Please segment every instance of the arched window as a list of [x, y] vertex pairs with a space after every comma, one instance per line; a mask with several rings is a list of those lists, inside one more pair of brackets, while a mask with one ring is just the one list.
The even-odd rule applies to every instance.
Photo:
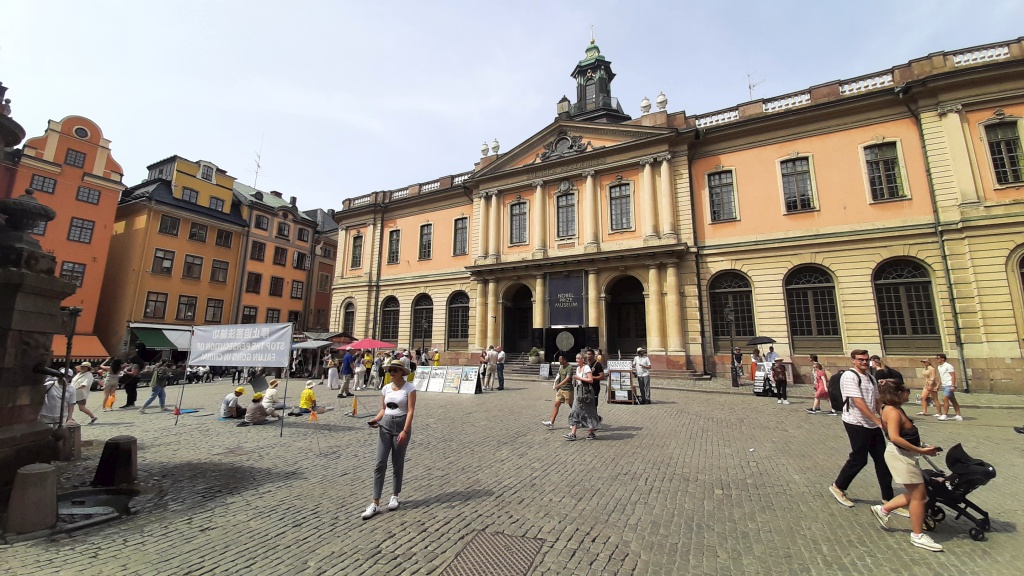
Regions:
[[464, 292], [455, 292], [449, 297], [447, 308], [447, 340], [446, 349], [468, 349], [469, 327], [469, 313], [470, 297]]
[[827, 271], [817, 266], [802, 266], [791, 271], [786, 278], [785, 285], [787, 312], [793, 352], [808, 353], [843, 353], [843, 348], [836, 299], [834, 281]]
[[933, 301], [931, 280], [925, 268], [919, 263], [909, 260], [893, 260], [884, 263], [876, 269], [873, 280], [878, 312], [879, 323], [883, 341], [883, 346], [887, 354], [912, 354], [931, 353], [941, 348], [941, 344]]
[[433, 314], [433, 302], [430, 296], [426, 294], [421, 294], [414, 299], [413, 306], [412, 344], [421, 348], [428, 346], [431, 342]]
[[[714, 277], [709, 285], [711, 317], [714, 347], [716, 351], [729, 351], [731, 333], [734, 344], [741, 346], [756, 335], [753, 310], [751, 284], [747, 278], [736, 272], [725, 272]], [[733, 321], [730, 326], [726, 312], [726, 307], [731, 307], [733, 314]]]
[[380, 336], [381, 340], [392, 342], [397, 342], [399, 335], [399, 318], [400, 306], [396, 297], [387, 297], [383, 302], [381, 306], [381, 321]]
[[354, 303], [350, 302], [343, 307], [343, 314], [342, 331], [350, 335], [354, 332], [355, 316], [355, 307]]

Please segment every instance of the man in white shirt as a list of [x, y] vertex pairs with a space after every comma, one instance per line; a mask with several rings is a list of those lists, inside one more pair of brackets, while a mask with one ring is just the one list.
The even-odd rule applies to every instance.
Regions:
[[774, 364], [775, 359], [781, 356], [775, 351], [773, 346], [769, 346], [769, 352], [765, 356], [764, 360], [769, 370]]
[[636, 349], [636, 355], [633, 360], [633, 369], [637, 377], [639, 392], [639, 404], [650, 404], [650, 373], [651, 363], [645, 349], [641, 347]]
[[504, 367], [506, 355], [501, 346], [500, 345], [495, 348], [496, 356], [497, 375], [498, 381], [498, 390], [504, 390]]
[[853, 362], [853, 369], [842, 372], [840, 383], [844, 404], [842, 418], [851, 446], [851, 452], [846, 462], [829, 490], [839, 503], [851, 508], [855, 505], [846, 495], [846, 491], [857, 474], [866, 466], [869, 454], [874, 462], [876, 475], [881, 490], [883, 502], [893, 499], [892, 476], [884, 459], [886, 440], [881, 428], [881, 421], [878, 415], [879, 408], [877, 383], [869, 371], [869, 356], [867, 351], [862, 349], [854, 349], [850, 356]]
[[[956, 377], [953, 365], [948, 362], [945, 354], [941, 353], [936, 355], [936, 359], [939, 363], [936, 369], [940, 382], [943, 399], [938, 418], [940, 421], [951, 420], [962, 421], [963, 420], [958, 402], [955, 397]], [[949, 406], [952, 402], [956, 416], [948, 418]]]
[[487, 366], [486, 371], [482, 385], [482, 390], [493, 390], [493, 377], [497, 369], [497, 359], [498, 355], [494, 348], [494, 345], [489, 345], [486, 354], [486, 362]]

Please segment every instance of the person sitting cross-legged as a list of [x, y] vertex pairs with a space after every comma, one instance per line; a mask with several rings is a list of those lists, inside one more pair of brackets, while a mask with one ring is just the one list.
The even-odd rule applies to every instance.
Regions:
[[220, 409], [220, 418], [244, 419], [246, 412], [246, 408], [239, 406], [238, 400], [245, 392], [245, 387], [237, 387], [234, 391], [228, 394], [222, 401]]

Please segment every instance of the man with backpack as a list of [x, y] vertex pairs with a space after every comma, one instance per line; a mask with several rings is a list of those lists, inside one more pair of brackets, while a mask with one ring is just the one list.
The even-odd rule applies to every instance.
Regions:
[[877, 380], [869, 373], [869, 358], [867, 350], [855, 349], [850, 354], [854, 368], [837, 374], [842, 398], [841, 406], [836, 407], [833, 381], [829, 383], [830, 400], [833, 404], [833, 409], [842, 410], [842, 418], [851, 446], [849, 457], [829, 490], [839, 503], [852, 508], [854, 504], [846, 495], [846, 490], [860, 471], [866, 466], [869, 454], [873, 460], [883, 502], [893, 499], [892, 476], [884, 459], [886, 441], [878, 414], [879, 409]]

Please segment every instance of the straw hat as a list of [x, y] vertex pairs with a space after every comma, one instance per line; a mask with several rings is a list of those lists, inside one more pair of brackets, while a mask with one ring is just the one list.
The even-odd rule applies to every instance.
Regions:
[[387, 364], [384, 371], [388, 371], [392, 369], [401, 369], [404, 375], [409, 375], [411, 371], [399, 360], [393, 360]]
[[268, 383], [268, 387], [271, 388], [276, 388], [279, 384], [279, 380], [275, 379], [273, 379]]
[[311, 380], [307, 380], [305, 387], [307, 389], [311, 389], [315, 387], [316, 383], [315, 381]]

